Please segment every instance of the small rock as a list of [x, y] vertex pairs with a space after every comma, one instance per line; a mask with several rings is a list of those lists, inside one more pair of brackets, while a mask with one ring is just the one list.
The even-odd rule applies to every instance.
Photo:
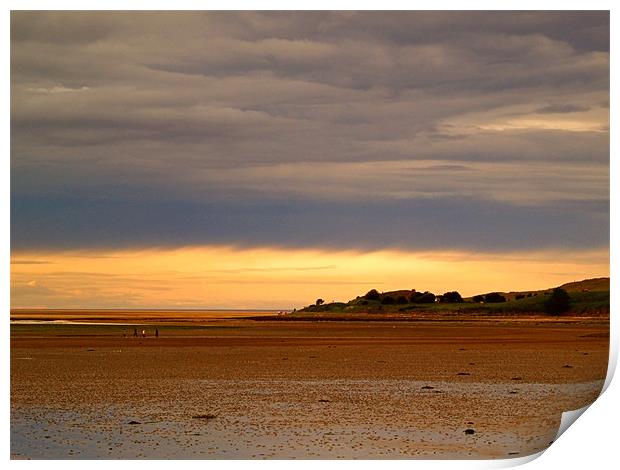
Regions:
[[421, 389], [425, 390], [429, 390], [434, 389], [434, 387], [426, 385], [424, 386], [422, 386]]
[[464, 431], [464, 433], [467, 435], [473, 435], [475, 433], [474, 429], [469, 428]]
[[133, 420], [131, 421], [127, 424], [133, 425], [137, 425], [141, 424], [140, 422]]
[[323, 399], [319, 399], [318, 402], [321, 403], [329, 403], [330, 401], [330, 400], [322, 398]]
[[218, 416], [214, 414], [202, 414], [200, 415], [193, 415], [192, 418], [195, 419], [200, 419], [209, 420], [214, 419]]
[[568, 364], [567, 364], [562, 367], [564, 368], [572, 368], [572, 366]]
[[470, 374], [471, 373], [464, 372], [460, 372], [456, 374], [459, 376], [469, 376]]

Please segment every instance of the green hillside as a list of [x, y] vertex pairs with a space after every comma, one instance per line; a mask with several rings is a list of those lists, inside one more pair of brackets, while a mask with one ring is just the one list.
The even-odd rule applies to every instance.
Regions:
[[567, 283], [561, 286], [559, 286], [569, 292], [580, 292], [589, 291], [610, 292], [610, 278], [606, 277], [597, 278]]
[[[378, 314], [382, 313], [401, 314], [421, 312], [439, 314], [443, 313], [464, 314], [468, 313], [487, 314], [544, 314], [549, 312], [548, 304], [554, 288], [542, 290], [514, 292], [490, 292], [461, 299], [457, 292], [438, 294], [413, 290], [399, 290], [378, 293], [375, 289], [347, 302], [319, 303], [302, 308], [296, 313], [355, 313]], [[610, 297], [610, 278], [597, 278], [564, 284], [558, 287], [568, 294], [568, 310], [562, 313], [568, 315], [605, 315], [609, 313]]]

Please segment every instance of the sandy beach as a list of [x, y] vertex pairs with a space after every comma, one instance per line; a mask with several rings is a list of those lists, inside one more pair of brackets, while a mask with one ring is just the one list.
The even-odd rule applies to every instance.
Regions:
[[[234, 318], [168, 323], [126, 318], [124, 324], [12, 324], [11, 329], [11, 458], [475, 458], [504, 458], [528, 455], [549, 446], [557, 431], [562, 411], [580, 408], [595, 400], [606, 376], [608, 348], [608, 321], [604, 319], [580, 319], [511, 321], [311, 322], [252, 321]], [[148, 336], [134, 338], [132, 322]]]

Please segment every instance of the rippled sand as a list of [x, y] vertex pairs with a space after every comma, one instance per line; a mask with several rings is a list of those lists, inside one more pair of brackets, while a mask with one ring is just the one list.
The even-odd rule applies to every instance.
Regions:
[[290, 323], [226, 320], [191, 327], [159, 325], [160, 338], [122, 337], [127, 326], [93, 325], [12, 325], [11, 354], [11, 450], [13, 458], [414, 458], [418, 457], [501, 458], [527, 455], [547, 447], [556, 434], [562, 411], [585, 406], [598, 396], [607, 368], [608, 323], [604, 321], [546, 322], [300, 322]]

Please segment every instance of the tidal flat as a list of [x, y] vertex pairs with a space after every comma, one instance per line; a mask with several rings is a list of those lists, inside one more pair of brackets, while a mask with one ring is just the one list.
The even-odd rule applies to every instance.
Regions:
[[[145, 322], [144, 316], [128, 317], [105, 324], [12, 324], [11, 330], [11, 458], [136, 459], [163, 458], [193, 459], [328, 458], [506, 458], [528, 455], [545, 449], [555, 437], [563, 411], [581, 408], [597, 398], [607, 371], [609, 322], [605, 319], [455, 321], [289, 322], [235, 318], [213, 318], [180, 322]], [[134, 323], [140, 334], [133, 337]]]

